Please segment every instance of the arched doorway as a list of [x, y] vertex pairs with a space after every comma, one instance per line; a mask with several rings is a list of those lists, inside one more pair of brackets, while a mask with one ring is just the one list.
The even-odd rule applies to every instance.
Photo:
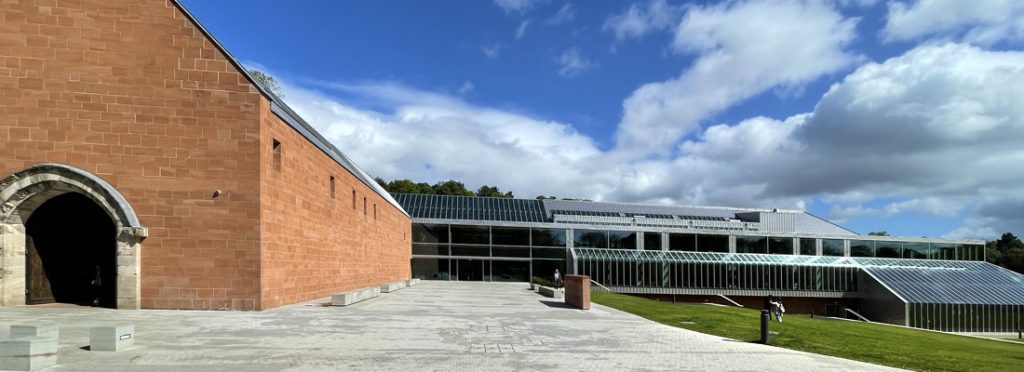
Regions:
[[71, 192], [53, 197], [37, 207], [25, 224], [26, 238], [26, 304], [65, 303], [90, 306], [116, 307], [116, 227], [108, 215], [94, 202], [82, 194]]
[[[30, 303], [61, 302], [89, 304], [98, 299], [101, 306], [123, 309], [138, 309], [140, 301], [139, 253], [149, 230], [141, 225], [134, 211], [121, 194], [101, 178], [74, 167], [61, 164], [41, 164], [14, 173], [0, 180], [0, 305], [9, 306]], [[99, 285], [92, 284], [98, 278]]]

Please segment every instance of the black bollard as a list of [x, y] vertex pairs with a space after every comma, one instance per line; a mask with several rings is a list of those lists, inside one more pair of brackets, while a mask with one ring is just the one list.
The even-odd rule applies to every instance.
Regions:
[[770, 316], [768, 310], [762, 310], [761, 315], [761, 336], [760, 343], [767, 345], [769, 341], [769, 326]]
[[1020, 329], [1018, 329], [1018, 338], [1020, 339], [1024, 339], [1024, 337], [1022, 337], [1022, 330]]

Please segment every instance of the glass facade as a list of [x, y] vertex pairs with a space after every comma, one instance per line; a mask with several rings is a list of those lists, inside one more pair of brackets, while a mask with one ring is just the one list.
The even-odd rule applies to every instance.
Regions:
[[643, 235], [643, 246], [644, 250], [661, 250], [661, 234], [656, 232], [644, 232]]
[[844, 241], [839, 239], [821, 239], [822, 247], [822, 256], [845, 256]]
[[812, 238], [799, 238], [800, 250], [800, 255], [805, 255], [812, 256], [817, 254], [817, 240]]
[[[413, 277], [432, 280], [491, 281], [504, 281], [525, 282], [531, 280], [531, 275], [540, 279], [552, 277], [555, 267], [565, 274], [567, 251], [567, 229], [494, 226], [480, 225], [454, 225], [413, 223], [412, 264]], [[551, 269], [551, 273], [531, 271], [535, 268], [546, 270]], [[607, 237], [593, 241], [603, 240], [606, 247]], [[605, 232], [596, 230], [599, 235]]]
[[850, 250], [850, 257], [874, 257], [875, 243], [874, 241], [864, 240], [849, 240]]
[[689, 251], [691, 252], [696, 251], [697, 241], [697, 234], [670, 233], [669, 236], [669, 251]]

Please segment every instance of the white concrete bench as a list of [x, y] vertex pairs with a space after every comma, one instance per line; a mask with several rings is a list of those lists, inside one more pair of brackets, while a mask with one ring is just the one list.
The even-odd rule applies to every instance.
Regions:
[[57, 359], [58, 343], [57, 338], [51, 337], [21, 337], [4, 340], [0, 340], [0, 370], [11, 371], [30, 371], [57, 365]]
[[380, 287], [373, 287], [352, 291], [339, 293], [331, 296], [331, 300], [332, 306], [346, 306], [368, 299], [379, 296], [380, 291]]
[[119, 351], [134, 346], [135, 338], [134, 324], [119, 324], [121, 325], [103, 326], [99, 326], [90, 328], [90, 351]]
[[10, 325], [10, 338], [37, 337], [59, 339], [59, 328], [57, 324], [53, 323], [39, 323], [35, 324], [26, 324]]
[[420, 280], [419, 278], [413, 278], [406, 281], [406, 285], [409, 287], [415, 286], [415, 285], [419, 284]]
[[405, 281], [400, 281], [398, 282], [394, 282], [381, 285], [379, 289], [381, 293], [391, 293], [406, 287], [407, 285]]
[[547, 297], [551, 297], [557, 299], [561, 299], [564, 295], [561, 289], [557, 289], [552, 287], [544, 286], [540, 286], [538, 292], [540, 294]]

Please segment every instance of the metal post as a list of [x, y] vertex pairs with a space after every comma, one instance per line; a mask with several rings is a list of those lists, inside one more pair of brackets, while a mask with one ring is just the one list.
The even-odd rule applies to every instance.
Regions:
[[761, 321], [760, 326], [761, 334], [760, 343], [767, 345], [769, 341], [769, 318], [770, 320], [769, 310], [763, 309], [761, 312]]

